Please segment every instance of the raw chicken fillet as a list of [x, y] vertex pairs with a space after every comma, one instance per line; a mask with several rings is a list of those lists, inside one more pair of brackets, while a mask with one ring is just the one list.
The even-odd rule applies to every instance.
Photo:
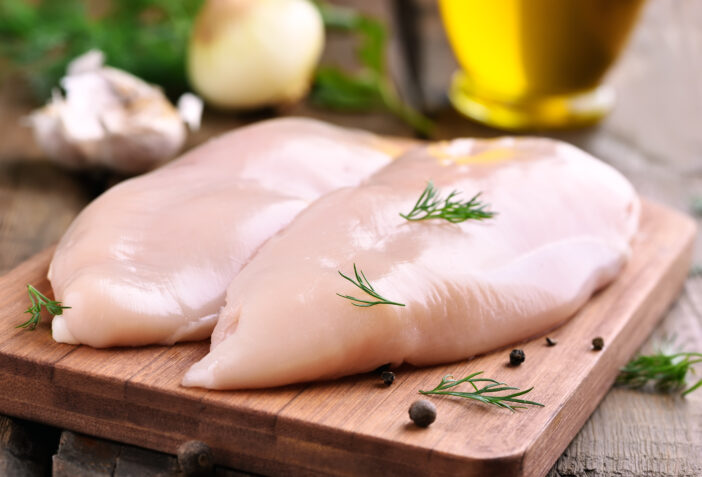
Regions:
[[[461, 360], [541, 334], [570, 318], [592, 294], [615, 278], [625, 264], [638, 223], [639, 201], [631, 185], [617, 171], [570, 145], [546, 139], [503, 139], [497, 140], [457, 140], [413, 150], [379, 171], [359, 187], [341, 189], [322, 197], [300, 214], [290, 225], [265, 244], [229, 286], [225, 305], [213, 334], [210, 353], [186, 372], [183, 385], [220, 389], [259, 388], [367, 372], [389, 362], [395, 365], [405, 362], [420, 366]], [[470, 220], [456, 224], [439, 219], [411, 222], [398, 215], [409, 212], [430, 180], [443, 197], [457, 189], [465, 201], [477, 193], [496, 215], [485, 221]], [[381, 304], [361, 309], [336, 293], [368, 300], [372, 298], [338, 274], [353, 276], [354, 263], [381, 296], [407, 306]]]
[[355, 185], [391, 160], [392, 145], [368, 133], [349, 131], [312, 120], [298, 119], [281, 119], [261, 123], [232, 132], [193, 150], [181, 158], [153, 172], [117, 185], [90, 204], [77, 218], [59, 243], [50, 267], [49, 276], [56, 299], [71, 307], [52, 321], [53, 338], [58, 342], [87, 344], [94, 347], [131, 346], [204, 339], [212, 332], [229, 283], [260, 246], [318, 197], [337, 188]]

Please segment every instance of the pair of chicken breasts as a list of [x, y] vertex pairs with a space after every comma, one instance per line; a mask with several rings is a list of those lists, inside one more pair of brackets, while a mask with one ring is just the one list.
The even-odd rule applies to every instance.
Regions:
[[[211, 351], [183, 377], [183, 385], [220, 389], [259, 388], [366, 372], [385, 364], [431, 365], [468, 358], [545, 332], [572, 316], [596, 290], [614, 279], [625, 264], [638, 223], [639, 201], [631, 185], [617, 171], [568, 144], [538, 138], [483, 140], [461, 139], [412, 148], [401, 154], [397, 144], [364, 132], [350, 131], [307, 119], [278, 119], [240, 129], [209, 142], [160, 169], [114, 186], [91, 204], [77, 217], [58, 245], [48, 274], [57, 300], [70, 307], [52, 321], [55, 341], [101, 347], [165, 344], [211, 338]], [[453, 190], [452, 201], [464, 204], [477, 194], [488, 217], [458, 221], [440, 217], [407, 220], [423, 192], [425, 199], [433, 186], [435, 209], [440, 209]], [[426, 217], [426, 209], [409, 218]]]

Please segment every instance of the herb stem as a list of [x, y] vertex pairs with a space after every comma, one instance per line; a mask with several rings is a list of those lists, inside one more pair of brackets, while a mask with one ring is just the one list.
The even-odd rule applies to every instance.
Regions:
[[402, 101], [396, 89], [392, 83], [387, 77], [379, 82], [378, 88], [383, 102], [389, 111], [405, 122], [423, 137], [430, 137], [433, 130], [434, 125], [432, 121], [408, 104]]
[[28, 284], [27, 287], [31, 305], [25, 312], [30, 314], [32, 317], [25, 322], [16, 326], [18, 328], [24, 328], [34, 330], [39, 323], [41, 318], [41, 311], [42, 305], [52, 316], [61, 315], [64, 309], [71, 308], [67, 306], [63, 306], [60, 302], [52, 300], [47, 297], [30, 284]]
[[353, 297], [348, 295], [344, 295], [337, 293], [338, 296], [350, 300], [354, 306], [363, 307], [368, 307], [381, 304], [401, 306], [404, 308], [405, 304], [388, 300], [378, 294], [368, 280], [363, 272], [358, 270], [355, 263], [353, 264], [355, 280], [342, 273], [341, 271], [338, 271], [339, 275], [356, 286], [369, 295], [377, 300], [373, 301], [365, 300]]
[[326, 28], [343, 31], [357, 35], [359, 41], [356, 51], [360, 67], [357, 71], [349, 71], [336, 67], [322, 66], [317, 69], [310, 99], [318, 105], [333, 109], [351, 111], [365, 111], [377, 109], [385, 109], [409, 125], [415, 132], [424, 137], [429, 137], [433, 128], [433, 122], [403, 100], [389, 74], [385, 58], [388, 34], [386, 26], [380, 20], [361, 14], [353, 9], [333, 5], [323, 1], [315, 1], [322, 15]]
[[450, 193], [445, 199], [442, 199], [430, 180], [425, 189], [420, 195], [413, 208], [409, 213], [399, 215], [409, 221], [418, 221], [438, 218], [446, 220], [452, 223], [459, 223], [468, 220], [482, 220], [494, 217], [495, 213], [491, 211], [486, 210], [487, 205], [479, 201], [480, 193], [475, 194], [470, 200], [462, 202], [454, 199], [461, 193], [455, 190]]
[[[635, 389], [644, 387], [647, 383], [652, 382], [656, 390], [663, 392], [669, 392], [683, 389], [686, 384], [686, 376], [688, 372], [694, 372], [692, 366], [702, 362], [702, 353], [684, 352], [668, 354], [661, 352], [656, 354], [638, 356], [621, 369], [616, 383]], [[690, 387], [682, 391], [680, 395], [685, 396], [702, 386], [702, 379]]]
[[[518, 408], [525, 408], [525, 405], [533, 405], [543, 407], [544, 405], [538, 402], [521, 399], [518, 398], [532, 391], [533, 387], [523, 390], [489, 378], [475, 378], [484, 372], [480, 371], [471, 374], [464, 378], [457, 380], [449, 375], [443, 377], [440, 384], [436, 386], [433, 390], [426, 391], [420, 390], [419, 393], [426, 395], [447, 395], [474, 400], [508, 409], [513, 412]], [[473, 388], [473, 392], [450, 391], [448, 390], [464, 383], [469, 383]], [[504, 395], [495, 395], [492, 393], [505, 392], [508, 391], [516, 391], [516, 392]], [[489, 383], [479, 387], [476, 383]]]

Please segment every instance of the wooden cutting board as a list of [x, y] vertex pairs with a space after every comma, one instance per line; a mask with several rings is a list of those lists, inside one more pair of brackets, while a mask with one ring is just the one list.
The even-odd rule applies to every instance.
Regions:
[[[688, 272], [695, 226], [686, 216], [645, 201], [641, 229], [634, 241], [632, 258], [619, 279], [595, 296], [572, 320], [548, 334], [559, 343], [549, 348], [541, 336], [519, 346], [526, 352], [526, 362], [518, 367], [507, 367], [508, 350], [501, 350], [472, 360], [422, 369], [400, 367], [394, 385], [385, 387], [376, 375], [367, 374], [334, 381], [266, 390], [228, 392], [181, 388], [178, 384], [185, 370], [207, 352], [208, 343], [193, 343], [167, 347], [101, 350], [54, 343], [47, 319], [33, 332], [14, 327], [23, 321], [28, 303], [25, 285], [30, 282], [46, 293], [50, 288], [45, 278], [52, 250], [45, 250], [0, 279], [0, 412], [90, 434], [171, 453], [185, 440], [200, 439], [213, 447], [217, 463], [262, 474], [337, 475], [544, 475], [606, 394], [621, 367], [639, 347], [679, 291]], [[437, 421], [427, 429], [419, 429], [409, 422], [407, 411], [421, 389], [432, 389], [446, 373], [459, 377], [481, 369], [488, 376], [521, 388], [535, 387], [527, 398], [546, 404], [543, 408], [532, 407], [515, 413], [458, 398], [431, 397], [438, 410]], [[594, 336], [603, 336], [606, 348], [598, 352], [590, 348]]]

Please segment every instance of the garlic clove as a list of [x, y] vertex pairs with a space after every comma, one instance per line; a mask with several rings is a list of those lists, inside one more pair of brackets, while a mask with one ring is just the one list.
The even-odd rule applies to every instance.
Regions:
[[202, 99], [191, 93], [185, 93], [178, 99], [177, 106], [178, 112], [183, 120], [191, 131], [198, 131], [201, 124], [201, 118], [204, 106]]
[[[103, 56], [101, 52], [93, 50], [74, 60], [68, 67], [68, 73], [60, 83], [66, 95], [56, 91], [47, 105], [31, 114], [27, 122], [33, 129], [36, 141], [49, 157], [70, 167], [84, 167], [92, 165], [101, 165], [125, 173], [139, 173], [152, 169], [177, 154], [184, 145], [187, 133], [184, 119], [176, 108], [170, 103], [161, 90], [122, 70], [103, 66]], [[197, 99], [190, 99], [188, 123], [198, 124], [203, 109], [193, 106]]]

